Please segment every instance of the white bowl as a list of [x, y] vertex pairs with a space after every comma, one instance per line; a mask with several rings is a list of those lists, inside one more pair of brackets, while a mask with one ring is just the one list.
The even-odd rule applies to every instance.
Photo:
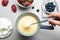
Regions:
[[[50, 14], [48, 13], [58, 12], [58, 8], [57, 4], [55, 0], [51, 0], [47, 1], [43, 1], [45, 2], [42, 4], [42, 10], [47, 13]], [[55, 10], [52, 12], [47, 12], [45, 8], [45, 5], [49, 2], [53, 2], [54, 4], [55, 6], [56, 4]]]
[[31, 4], [31, 5], [28, 6], [26, 7], [20, 4], [18, 4], [20, 3], [16, 0], [16, 2], [19, 6], [23, 8], [27, 8], [32, 7], [30, 6], [33, 4], [34, 0], [33, 1]]

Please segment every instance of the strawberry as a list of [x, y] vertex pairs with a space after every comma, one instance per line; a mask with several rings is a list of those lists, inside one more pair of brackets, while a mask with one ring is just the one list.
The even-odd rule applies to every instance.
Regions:
[[18, 10], [17, 9], [15, 5], [12, 5], [11, 8], [14, 13]]
[[20, 3], [23, 1], [21, 0], [16, 0]]
[[7, 6], [8, 2], [10, 1], [8, 0], [2, 0], [2, 4], [3, 6]]
[[31, 3], [32, 2], [26, 1], [25, 4], [27, 6], [29, 6]]
[[32, 3], [34, 0], [27, 0]]

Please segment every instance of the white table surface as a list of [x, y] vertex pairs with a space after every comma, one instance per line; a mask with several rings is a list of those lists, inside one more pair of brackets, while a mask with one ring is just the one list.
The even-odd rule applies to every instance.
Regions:
[[[13, 29], [14, 29], [12, 34], [8, 37], [4, 39], [0, 39], [1, 40], [60, 40], [60, 27], [57, 26], [57, 28], [56, 26], [54, 30], [50, 30], [40, 29], [39, 33], [34, 36], [35, 37], [27, 38], [21, 37], [18, 33], [15, 26], [16, 20], [18, 17], [20, 15], [25, 12], [32, 12], [36, 14], [36, 16], [37, 14], [39, 18], [43, 18], [42, 17], [41, 4], [42, 4], [44, 0], [35, 0], [33, 4], [31, 5], [35, 7], [35, 9], [31, 9], [31, 7], [28, 9], [22, 9], [16, 4], [15, 0], [9, 0], [9, 5], [8, 3], [7, 7], [3, 7], [1, 4], [1, 0], [0, 1], [0, 17], [4, 17], [10, 19], [12, 21], [13, 25]], [[13, 13], [11, 9], [11, 5], [13, 5], [14, 3], [17, 7], [17, 12], [15, 13]], [[58, 5], [60, 11], [60, 0], [56, 0]], [[40, 9], [40, 12], [37, 13], [36, 10], [39, 9]]]

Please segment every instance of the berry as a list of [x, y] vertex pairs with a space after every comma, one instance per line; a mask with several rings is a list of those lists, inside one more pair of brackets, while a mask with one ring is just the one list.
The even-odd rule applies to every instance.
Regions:
[[2, 4], [3, 6], [7, 6], [8, 2], [10, 1], [8, 0], [2, 0]]
[[16, 6], [14, 5], [12, 5], [11, 8], [13, 12], [16, 12], [17, 10]]
[[31, 8], [34, 9], [34, 6]]
[[26, 1], [25, 4], [27, 6], [29, 6], [31, 3], [32, 2]]
[[27, 0], [32, 3], [34, 0]]
[[41, 10], [37, 9], [37, 13], [38, 12]]
[[16, 0], [20, 3], [23, 1], [21, 0]]

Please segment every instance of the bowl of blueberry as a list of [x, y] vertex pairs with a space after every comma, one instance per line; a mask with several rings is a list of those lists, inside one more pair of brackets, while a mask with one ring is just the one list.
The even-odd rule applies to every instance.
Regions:
[[48, 2], [45, 6], [46, 11], [51, 12], [53, 12], [54, 11], [56, 6], [55, 6], [53, 2]]
[[17, 4], [21, 7], [23, 8], [27, 8], [31, 6], [34, 0], [17, 0]]
[[43, 4], [43, 10], [47, 13], [51, 13], [56, 11], [56, 3], [54, 2], [47, 2]]

